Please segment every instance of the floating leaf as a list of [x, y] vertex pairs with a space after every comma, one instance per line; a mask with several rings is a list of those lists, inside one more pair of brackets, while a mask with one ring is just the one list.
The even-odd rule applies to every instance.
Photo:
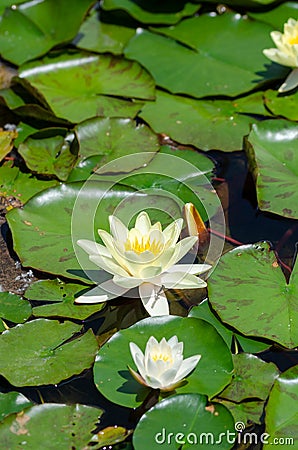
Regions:
[[50, 384], [55, 384], [61, 381], [81, 372], [92, 365], [97, 348], [97, 342], [91, 330], [80, 337], [65, 343], [69, 339], [75, 334], [79, 332], [81, 327], [73, 323], [67, 322], [61, 324], [56, 321], [41, 319], [28, 322], [23, 325], [19, 325], [4, 332], [0, 336], [0, 352], [1, 364], [0, 373], [12, 384], [16, 386], [28, 386]]
[[229, 401], [220, 399], [216, 399], [222, 404], [227, 407], [227, 408], [234, 417], [235, 422], [241, 422], [245, 424], [245, 425], [249, 425], [253, 422], [257, 424], [261, 424], [262, 422], [261, 417], [263, 413], [265, 401], [250, 401], [238, 403], [234, 403]]
[[271, 113], [277, 116], [282, 116], [290, 120], [297, 121], [298, 119], [298, 91], [292, 93], [288, 95], [279, 94], [278, 91], [271, 90], [267, 90], [264, 94], [264, 101], [267, 107]]
[[6, 418], [4, 422], [0, 424], [0, 439], [7, 449], [18, 449], [25, 448], [36, 449], [41, 447], [45, 450], [51, 450], [55, 449], [64, 450], [68, 450], [72, 448], [80, 449], [87, 448], [88, 443], [92, 437], [92, 432], [99, 417], [104, 412], [100, 409], [80, 404], [70, 405], [50, 403], [40, 404], [33, 406], [18, 414], [12, 415]]
[[[227, 13], [220, 15], [209, 15], [205, 14], [181, 21], [178, 25], [167, 28], [158, 28], [158, 34], [144, 30], [136, 34], [129, 42], [125, 50], [125, 55], [129, 58], [137, 61], [151, 73], [157, 85], [175, 94], [181, 93], [196, 97], [219, 95], [236, 96], [261, 86], [265, 81], [283, 78], [289, 70], [279, 65], [272, 65], [267, 69], [268, 61], [262, 53], [263, 49], [272, 46], [270, 35], [272, 29], [269, 25], [248, 19], [238, 14]], [[161, 37], [160, 33], [166, 35]]]
[[0, 195], [7, 197], [12, 196], [17, 198], [23, 203], [27, 202], [26, 201], [37, 193], [46, 189], [49, 187], [57, 185], [59, 183], [55, 180], [40, 180], [35, 177], [30, 173], [25, 173], [21, 171], [18, 167], [14, 167], [11, 161], [0, 167]]
[[94, 367], [94, 378], [97, 388], [111, 401], [129, 407], [134, 407], [142, 403], [150, 391], [150, 389], [139, 384], [131, 375], [127, 368], [128, 365], [134, 368], [134, 364], [129, 349], [129, 343], [134, 342], [144, 351], [149, 337], [153, 336], [159, 341], [164, 337], [168, 339], [176, 334], [179, 342], [184, 342], [184, 358], [197, 354], [203, 355], [194, 370], [187, 378], [187, 384], [176, 389], [180, 393], [188, 393], [199, 392], [212, 397], [224, 387], [231, 379], [232, 364], [230, 352], [222, 339], [213, 327], [206, 322], [199, 319], [170, 316], [168, 317], [149, 318], [142, 320], [129, 328], [118, 332], [99, 350]]
[[185, 97], [172, 95], [162, 91], [157, 91], [156, 101], [146, 103], [139, 115], [158, 133], [166, 133], [173, 139], [181, 143], [193, 145], [202, 150], [207, 150], [218, 149], [224, 151], [233, 151], [242, 149], [243, 143], [243, 136], [249, 133], [251, 123], [256, 120], [247, 114], [267, 114], [263, 105], [262, 97], [258, 94], [254, 94], [245, 98], [232, 101], [226, 100], [197, 100]]
[[129, 13], [134, 18], [142, 23], [157, 24], [175, 24], [184, 17], [192, 15], [199, 10], [199, 6], [180, 0], [173, 2], [169, 0], [161, 2], [155, 0], [155, 1], [149, 3], [145, 1], [123, 0], [104, 0], [102, 4], [103, 9], [108, 11], [113, 10], [123, 10]]
[[63, 181], [67, 179], [69, 174], [77, 159], [79, 146], [76, 138], [75, 138], [73, 133], [69, 133], [64, 129], [50, 128], [52, 129], [43, 130], [33, 134], [27, 138], [24, 142], [20, 144], [18, 151], [24, 159], [29, 169], [43, 175], [54, 175], [59, 179]]
[[265, 419], [266, 427], [266, 431], [270, 436], [268, 445], [264, 445], [264, 448], [272, 448], [272, 443], [276, 437], [279, 446], [286, 445], [295, 445], [297, 437], [298, 409], [298, 366], [296, 365], [280, 375], [276, 380], [273, 387], [265, 410], [266, 414]]
[[220, 393], [220, 397], [226, 399], [239, 403], [244, 400], [250, 398], [254, 398], [262, 400], [266, 399], [273, 384], [276, 377], [278, 376], [279, 372], [273, 363], [267, 363], [252, 354], [242, 353], [233, 355], [234, 371], [231, 383]]
[[171, 397], [162, 401], [153, 407], [142, 416], [137, 426], [133, 436], [133, 445], [136, 450], [144, 450], [144, 441], [150, 450], [156, 450], [162, 447], [168, 449], [180, 449], [192, 448], [196, 449], [201, 448], [207, 448], [215, 446], [219, 449], [231, 449], [231, 442], [226, 441], [226, 432], [234, 432], [234, 422], [231, 413], [222, 405], [218, 403], [213, 403], [207, 406], [207, 397], [197, 394], [179, 394]]
[[107, 427], [100, 431], [95, 435], [94, 435], [92, 439], [92, 443], [96, 443], [98, 446], [95, 448], [99, 448], [111, 446], [124, 441], [132, 432], [132, 430], [128, 430], [123, 427], [115, 425], [116, 426], [111, 426]]
[[25, 78], [37, 89], [42, 93], [51, 108], [57, 116], [65, 118], [73, 122], [79, 122], [93, 116], [125, 116], [134, 117], [142, 104], [128, 99], [128, 98], [147, 99], [154, 99], [154, 83], [151, 77], [138, 63], [106, 54], [98, 55], [82, 52], [64, 52], [63, 54], [47, 56], [37, 62], [28, 63], [20, 68], [20, 77]]
[[224, 325], [216, 316], [210, 308], [209, 303], [207, 299], [206, 299], [198, 305], [193, 307], [189, 313], [188, 317], [193, 317], [205, 320], [209, 323], [215, 328], [225, 341], [230, 349], [233, 344], [233, 338], [238, 340], [244, 352], [258, 352], [263, 351], [268, 348], [269, 344], [242, 336]]
[[0, 292], [0, 317], [3, 319], [8, 320], [15, 323], [21, 323], [26, 321], [31, 315], [32, 311], [30, 303], [26, 300], [21, 299], [18, 295], [8, 292]]
[[83, 291], [86, 286], [72, 283], [65, 283], [57, 279], [55, 280], [40, 280], [30, 285], [25, 292], [24, 296], [30, 300], [46, 302], [50, 302], [51, 303], [33, 307], [33, 313], [35, 317], [62, 317], [82, 320], [101, 310], [104, 306], [105, 303], [88, 305], [74, 304], [75, 295]]
[[211, 304], [223, 322], [227, 323], [246, 335], [266, 338], [277, 342], [286, 347], [292, 348], [298, 345], [298, 308], [296, 300], [297, 294], [297, 276], [298, 264], [295, 265], [288, 285], [282, 271], [278, 264], [274, 253], [266, 242], [238, 247], [223, 255], [209, 280], [208, 289]]
[[72, 0], [71, 9], [68, 0], [60, 0], [58, 4], [55, 0], [41, 1], [35, 2], [26, 2], [20, 5], [15, 5], [18, 1], [13, 3], [14, 7], [7, 8], [0, 23], [0, 40], [1, 54], [3, 58], [17, 65], [21, 64], [45, 53], [57, 44], [70, 41], [76, 34], [85, 15], [90, 7], [95, 2], [92, 0]]
[[17, 133], [15, 130], [11, 131], [4, 131], [0, 128], [0, 161], [10, 152], [13, 147], [14, 143], [14, 139], [17, 137]]
[[264, 211], [268, 211], [274, 213], [290, 218], [298, 218], [298, 193], [297, 189], [298, 175], [298, 124], [283, 120], [270, 120], [258, 124], [254, 124], [251, 132], [248, 136], [245, 149], [248, 157], [250, 166], [256, 185], [259, 208]]
[[[274, 29], [278, 30], [282, 32], [284, 24], [291, 17], [296, 18], [298, 10], [298, 3], [294, 1], [292, 2], [284, 2], [276, 7], [264, 12], [255, 12], [248, 11], [248, 15], [253, 18], [260, 21], [265, 22], [269, 24], [274, 27]], [[269, 0], [266, 1], [270, 4]]]
[[33, 405], [33, 403], [29, 400], [21, 393], [12, 391], [8, 393], [0, 393], [0, 423], [4, 419], [11, 414], [20, 412], [24, 409]]
[[129, 40], [134, 34], [135, 30], [127, 26], [118, 24], [106, 23], [101, 20], [98, 12], [94, 11], [85, 21], [82, 25], [77, 36], [74, 41], [75, 45], [79, 48], [100, 53], [108, 52], [117, 55], [122, 54], [125, 46]]
[[[100, 162], [101, 166], [120, 157], [140, 152], [156, 152], [159, 148], [157, 136], [145, 125], [137, 125], [132, 119], [126, 118], [93, 118], [77, 125], [75, 128], [80, 146], [80, 159], [81, 161], [92, 156], [98, 155], [102, 155]], [[148, 163], [152, 158], [152, 154], [148, 156]]]

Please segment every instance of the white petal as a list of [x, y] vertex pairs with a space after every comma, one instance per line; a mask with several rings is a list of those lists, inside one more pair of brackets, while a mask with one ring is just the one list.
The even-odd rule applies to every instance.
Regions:
[[157, 257], [150, 251], [147, 250], [141, 253], [137, 253], [133, 251], [125, 251], [124, 253], [124, 257], [130, 262], [134, 264], [136, 263], [139, 264], [144, 264], [152, 261]]
[[144, 306], [148, 313], [152, 316], [165, 315], [169, 315], [169, 307], [167, 299], [165, 295], [160, 286], [145, 282], [139, 286], [139, 290], [140, 296]]
[[178, 344], [178, 339], [176, 335], [172, 336], [168, 341], [168, 343], [172, 348]]
[[104, 230], [98, 230], [98, 233], [101, 238], [112, 256], [116, 262], [128, 272], [129, 272], [129, 267], [128, 263], [123, 256], [119, 250], [112, 236]]
[[124, 277], [129, 275], [124, 269], [111, 258], [106, 258], [102, 256], [94, 255], [90, 255], [89, 257], [90, 261], [91, 261], [101, 268], [107, 272], [112, 274], [114, 275], [116, 274]]
[[176, 272], [170, 273], [166, 272], [161, 275], [161, 281], [162, 285], [166, 288], [187, 289], [193, 289], [206, 287], [207, 283], [194, 275], [181, 272]]
[[150, 219], [148, 215], [145, 211], [143, 211], [137, 216], [135, 224], [135, 228], [141, 232], [141, 234], [147, 234], [149, 231], [151, 227], [151, 223]]
[[285, 81], [280, 87], [278, 90], [278, 92], [287, 92], [292, 90], [298, 86], [298, 68], [292, 70], [290, 74], [288, 76]]
[[195, 275], [203, 273], [211, 269], [212, 267], [211, 265], [205, 264], [177, 264], [167, 269], [167, 272], [171, 273], [178, 272], [182, 272], [191, 274]]
[[134, 343], [132, 342], [130, 342], [129, 347], [130, 347], [130, 351], [134, 362], [138, 370], [142, 377], [143, 377], [143, 374], [145, 374], [145, 370], [143, 360], [144, 362], [144, 355], [140, 348]]
[[110, 230], [115, 241], [118, 241], [122, 243], [126, 242], [128, 235], [128, 230], [122, 222], [122, 221], [115, 216], [111, 215], [109, 218], [110, 226]]
[[183, 224], [183, 219], [180, 218], [171, 223], [169, 226], [167, 226], [163, 232], [164, 237], [166, 242], [170, 241], [169, 242], [169, 246], [170, 245], [176, 244], [177, 241], [181, 232]]
[[145, 379], [146, 384], [154, 389], [159, 389], [163, 387], [160, 381], [156, 378], [152, 376], [153, 377], [146, 375], [144, 379]]
[[104, 282], [100, 285], [89, 291], [83, 295], [75, 299], [75, 303], [99, 303], [107, 301], [122, 295], [127, 291], [127, 289], [121, 288], [114, 284], [112, 280], [109, 280]]
[[194, 355], [184, 360], [181, 365], [177, 373], [175, 378], [175, 382], [176, 382], [184, 378], [195, 368], [199, 361], [201, 357], [201, 355]]
[[85, 239], [81, 239], [77, 241], [78, 245], [85, 250], [88, 254], [93, 255], [103, 255], [103, 256], [111, 258], [111, 254], [110, 253], [106, 247], [100, 244], [90, 240]]
[[140, 285], [143, 281], [143, 279], [136, 278], [131, 276], [127, 277], [123, 277], [118, 275], [115, 275], [113, 278], [114, 283], [124, 288], [131, 289], [136, 287]]
[[161, 274], [162, 268], [157, 266], [148, 266], [150, 267], [145, 267], [145, 268], [140, 270], [140, 276], [143, 280], [143, 281], [157, 276]]
[[175, 245], [175, 252], [172, 258], [169, 262], [166, 268], [170, 267], [175, 264], [183, 258], [194, 245], [197, 241], [199, 237], [193, 236], [189, 236], [191, 237], [187, 237], [180, 241]]

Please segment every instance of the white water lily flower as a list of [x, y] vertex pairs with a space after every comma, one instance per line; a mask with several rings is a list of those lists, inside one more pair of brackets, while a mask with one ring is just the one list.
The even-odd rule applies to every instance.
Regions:
[[163, 337], [159, 343], [152, 335], [147, 342], [144, 354], [136, 344], [132, 342], [130, 344], [130, 351], [134, 362], [138, 370], [139, 374], [129, 367], [130, 372], [136, 380], [142, 384], [155, 389], [159, 389], [163, 391], [169, 391], [174, 389], [180, 385], [184, 379], [197, 365], [201, 357], [199, 354], [183, 359], [183, 342], [178, 342], [177, 336], [171, 337], [168, 341]]
[[265, 49], [263, 52], [265, 56], [274, 62], [294, 69], [279, 89], [279, 92], [285, 92], [295, 88], [298, 84], [298, 21], [290, 17], [284, 25], [284, 33], [277, 31], [270, 32], [271, 37], [277, 48]]
[[176, 264], [193, 246], [197, 240], [196, 236], [187, 237], [177, 243], [182, 227], [183, 219], [176, 220], [163, 230], [159, 222], [152, 225], [147, 212], [142, 212], [137, 216], [135, 227], [129, 230], [118, 218], [113, 215], [109, 217], [111, 234], [102, 229], [97, 231], [105, 245], [84, 239], [77, 242], [89, 255], [89, 259], [105, 271], [113, 275], [112, 279], [103, 283], [75, 300], [78, 303], [93, 303], [104, 302], [122, 295], [133, 288], [138, 287], [140, 297], [147, 312], [152, 316], [169, 314], [169, 306], [163, 288], [193, 289], [206, 287], [206, 282], [194, 275], [210, 270], [211, 266], [204, 264]]

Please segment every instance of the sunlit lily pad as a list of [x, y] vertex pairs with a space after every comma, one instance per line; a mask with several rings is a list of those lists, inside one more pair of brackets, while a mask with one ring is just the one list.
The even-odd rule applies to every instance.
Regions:
[[276, 260], [275, 255], [267, 243], [260, 243], [251, 245], [240, 246], [222, 256], [216, 268], [209, 279], [208, 289], [210, 302], [222, 321], [227, 323], [246, 335], [266, 338], [277, 342], [286, 347], [292, 348], [298, 345], [298, 330], [297, 323], [298, 319], [297, 290], [297, 276], [298, 264], [295, 265], [288, 285], [283, 273]]
[[129, 13], [134, 18], [143, 23], [158, 24], [174, 24], [183, 18], [191, 15], [198, 11], [199, 6], [192, 3], [188, 3], [184, 0], [179, 0], [174, 2], [170, 0], [162, 1], [164, 2], [155, 1], [151, 2], [130, 0], [104, 0], [102, 3], [103, 9], [108, 11], [113, 10], [123, 10]]
[[251, 171], [255, 180], [259, 207], [262, 211], [267, 211], [281, 215], [290, 218], [298, 218], [298, 193], [297, 189], [298, 175], [298, 124], [283, 120], [270, 120], [258, 124], [254, 124], [251, 132], [248, 137], [246, 145], [246, 152], [248, 156]]
[[39, 192], [58, 184], [58, 180], [40, 180], [35, 177], [30, 173], [25, 173], [21, 171], [18, 167], [12, 167], [12, 162], [10, 161], [4, 165], [0, 166], [0, 195], [7, 197], [12, 196], [18, 198], [23, 204], [30, 198]]
[[269, 443], [263, 447], [266, 448], [272, 448], [271, 444], [275, 437], [281, 443], [292, 445], [296, 442], [297, 438], [298, 408], [298, 366], [296, 365], [285, 372], [278, 377], [275, 382], [268, 401], [265, 412], [266, 412], [265, 420], [266, 426], [266, 431], [270, 436]]
[[25, 408], [29, 407], [34, 404], [21, 393], [12, 391], [8, 393], [0, 393], [0, 422], [2, 422], [5, 418], [11, 414], [20, 412]]
[[298, 119], [298, 92], [294, 92], [288, 95], [284, 95], [280, 94], [276, 91], [272, 90], [269, 90], [264, 93], [264, 101], [267, 107], [271, 112], [273, 114], [277, 116], [282, 116], [290, 120], [297, 121]]
[[125, 55], [129, 58], [137, 61], [145, 67], [153, 76], [157, 85], [176, 94], [185, 94], [196, 97], [200, 97], [208, 95], [222, 95], [235, 96], [249, 91], [262, 85], [267, 80], [281, 79], [289, 70], [277, 65], [271, 65], [269, 69], [268, 61], [262, 53], [263, 49], [273, 45], [269, 35], [272, 29], [269, 25], [248, 19], [238, 14], [226, 13], [222, 15], [210, 15], [206, 14], [181, 21], [178, 25], [167, 28], [159, 28], [156, 33], [145, 30], [136, 34], [129, 42], [125, 50]]
[[73, 323], [67, 322], [63, 323], [42, 319], [38, 319], [28, 322], [23, 325], [19, 325], [4, 332], [0, 336], [0, 352], [1, 364], [0, 373], [12, 384], [16, 386], [28, 386], [50, 384], [55, 384], [61, 381], [81, 372], [92, 365], [97, 349], [97, 344], [96, 339], [91, 330], [79, 337], [66, 343], [65, 342], [79, 332], [81, 327]]
[[224, 387], [231, 379], [232, 367], [231, 353], [222, 339], [213, 327], [206, 322], [198, 319], [170, 316], [168, 317], [149, 318], [141, 321], [127, 329], [117, 332], [100, 350], [96, 358], [94, 369], [94, 379], [98, 390], [111, 401], [125, 406], [134, 407], [142, 403], [150, 391], [150, 389], [139, 384], [131, 375], [126, 366], [135, 367], [129, 349], [129, 342], [135, 342], [143, 352], [150, 336], [154, 336], [159, 341], [164, 337], [168, 339], [175, 335], [184, 343], [184, 358], [197, 354], [202, 354], [201, 359], [195, 369], [187, 378], [187, 384], [176, 389], [178, 393], [202, 393], [212, 397]]
[[234, 432], [234, 421], [230, 412], [222, 405], [218, 403], [212, 403], [208, 405], [206, 396], [196, 394], [184, 394], [182, 395], [176, 395], [164, 400], [153, 407], [143, 415], [135, 430], [133, 438], [133, 445], [136, 450], [144, 450], [144, 439], [149, 449], [156, 450], [161, 448], [171, 449], [204, 448], [215, 447], [219, 449], [231, 449], [231, 444], [221, 433]]
[[215, 327], [218, 332], [222, 337], [230, 349], [235, 343], [236, 338], [236, 343], [240, 343], [241, 347], [244, 352], [251, 352], [256, 353], [265, 350], [271, 345], [255, 339], [245, 337], [235, 332], [229, 327], [225, 326], [214, 313], [211, 309], [208, 300], [206, 299], [197, 306], [194, 306], [189, 313], [188, 317], [193, 317], [205, 320], [213, 326]]
[[14, 139], [17, 137], [17, 133], [15, 130], [11, 131], [7, 131], [3, 130], [0, 129], [0, 161], [10, 152], [13, 147], [14, 143]]
[[3, 58], [18, 65], [23, 63], [45, 53], [57, 44], [69, 41], [75, 36], [86, 13], [93, 3], [93, 0], [72, 0], [71, 8], [68, 0], [62, 0], [58, 3], [54, 0], [46, 0], [48, 1], [29, 2], [6, 9], [0, 24], [0, 42], [1, 54]]
[[135, 116], [140, 107], [141, 103], [132, 101], [131, 99], [154, 99], [154, 82], [148, 73], [137, 63], [126, 59], [105, 54], [99, 56], [91, 53], [77, 52], [66, 53], [48, 56], [37, 62], [28, 63], [20, 68], [20, 77], [25, 78], [43, 94], [49, 105], [57, 116], [62, 117], [74, 122], [79, 122], [93, 116]]
[[22, 323], [26, 321], [31, 315], [32, 311], [30, 303], [26, 300], [21, 299], [18, 295], [8, 292], [0, 292], [0, 317], [5, 320], [5, 319], [15, 323]]
[[19, 146], [18, 151], [24, 159], [29, 169], [41, 175], [53, 175], [64, 182], [67, 179], [70, 172], [75, 164], [78, 157], [79, 145], [77, 140], [73, 133], [68, 133], [67, 129], [61, 129], [51, 128], [32, 134]]
[[117, 55], [122, 54], [125, 46], [129, 40], [134, 35], [135, 31], [134, 28], [130, 28], [123, 23], [123, 25], [103, 22], [100, 18], [99, 12], [95, 11], [84, 22], [81, 27], [77, 36], [74, 41], [75, 45], [79, 48], [100, 53], [108, 52]]
[[232, 101], [226, 100], [197, 100], [185, 97], [174, 95], [161, 91], [157, 91], [156, 101], [148, 103], [143, 107], [140, 116], [158, 133], [166, 133], [174, 140], [180, 143], [193, 145], [202, 150], [208, 150], [217, 149], [225, 151], [230, 151], [241, 150], [243, 145], [243, 136], [249, 133], [250, 128], [250, 124], [257, 120], [251, 116], [257, 114], [268, 115], [263, 105], [262, 97], [258, 94], [254, 94], [250, 96]]
[[87, 448], [87, 445], [92, 438], [92, 434], [99, 417], [103, 412], [101, 409], [79, 404], [70, 405], [51, 403], [39, 404], [26, 409], [21, 413], [12, 415], [6, 418], [4, 422], [0, 424], [0, 439], [7, 449], [18, 449], [25, 448], [36, 449], [41, 447], [45, 450], [51, 450], [55, 449], [64, 450], [68, 450], [72, 448], [80, 449]]
[[220, 393], [220, 397], [226, 399], [239, 403], [247, 398], [264, 400], [267, 398], [273, 384], [279, 373], [279, 371], [273, 363], [267, 363], [252, 354], [244, 353], [233, 355], [234, 370], [232, 382]]
[[31, 284], [25, 292], [24, 296], [30, 300], [46, 302], [50, 304], [36, 305], [33, 309], [33, 313], [35, 317], [64, 317], [82, 320], [101, 310], [104, 306], [104, 303], [94, 305], [81, 305], [74, 303], [75, 295], [84, 290], [87, 286], [71, 283], [65, 283], [59, 280], [40, 280]]
[[128, 430], [123, 427], [115, 425], [116, 426], [110, 426], [103, 429], [93, 436], [92, 441], [93, 444], [97, 443], [96, 449], [113, 445], [113, 446], [118, 443], [122, 442], [127, 439], [127, 438], [132, 432], [132, 430]]
[[[102, 155], [101, 166], [120, 157], [140, 152], [156, 152], [159, 148], [157, 136], [145, 125], [137, 125], [132, 119], [126, 118], [93, 118], [77, 125], [75, 128], [80, 146], [80, 161], [92, 156], [98, 155]], [[149, 155], [149, 162], [152, 157], [152, 155]]]

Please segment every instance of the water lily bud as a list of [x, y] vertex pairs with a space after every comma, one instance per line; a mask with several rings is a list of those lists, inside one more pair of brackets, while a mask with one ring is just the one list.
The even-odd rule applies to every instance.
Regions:
[[184, 209], [183, 211], [186, 224], [187, 234], [190, 236], [198, 236], [198, 246], [201, 247], [205, 245], [209, 240], [209, 234], [201, 217], [199, 213], [195, 207], [192, 203], [188, 203], [184, 205]]

